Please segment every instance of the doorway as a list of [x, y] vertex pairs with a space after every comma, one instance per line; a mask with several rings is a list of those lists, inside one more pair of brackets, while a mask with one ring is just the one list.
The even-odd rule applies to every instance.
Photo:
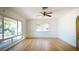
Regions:
[[77, 16], [76, 21], [76, 40], [77, 48], [79, 51], [79, 16]]

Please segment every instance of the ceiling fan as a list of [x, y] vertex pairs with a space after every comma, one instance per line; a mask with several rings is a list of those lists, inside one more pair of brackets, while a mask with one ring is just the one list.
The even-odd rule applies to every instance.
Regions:
[[46, 11], [48, 8], [49, 7], [42, 7], [43, 12], [39, 12], [44, 16], [52, 17], [52, 15], [50, 15], [54, 12], [48, 11], [50, 12]]

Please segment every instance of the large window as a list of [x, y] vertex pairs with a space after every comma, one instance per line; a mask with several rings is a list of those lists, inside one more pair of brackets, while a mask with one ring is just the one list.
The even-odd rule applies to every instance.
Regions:
[[2, 17], [0, 15], [0, 40], [2, 40]]
[[17, 21], [15, 20], [11, 20], [13, 19], [7, 18], [5, 16], [4, 21], [4, 39], [9, 38], [7, 37], [12, 37], [17, 35]]
[[0, 50], [16, 42], [22, 38], [22, 25], [21, 21], [16, 20], [11, 18], [1, 16], [0, 19]]

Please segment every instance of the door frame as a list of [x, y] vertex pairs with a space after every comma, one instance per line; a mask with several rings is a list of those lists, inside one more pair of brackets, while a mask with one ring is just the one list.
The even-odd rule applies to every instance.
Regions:
[[76, 17], [76, 48], [79, 49], [78, 44], [77, 33], [78, 29], [77, 31], [77, 23], [79, 15]]

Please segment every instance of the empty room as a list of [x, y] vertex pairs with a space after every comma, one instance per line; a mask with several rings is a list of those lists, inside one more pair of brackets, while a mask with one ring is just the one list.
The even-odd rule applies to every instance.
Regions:
[[78, 51], [79, 49], [79, 40], [78, 42], [79, 38], [79, 8], [77, 7], [0, 7], [0, 51]]

